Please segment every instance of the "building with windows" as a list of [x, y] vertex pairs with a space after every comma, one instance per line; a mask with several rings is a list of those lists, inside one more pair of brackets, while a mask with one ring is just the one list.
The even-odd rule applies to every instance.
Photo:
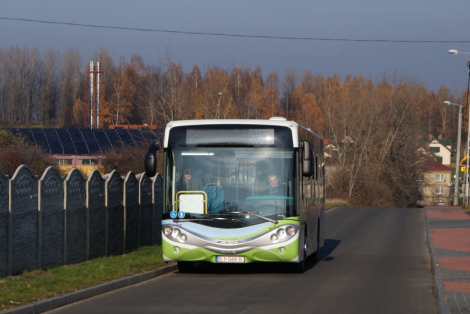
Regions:
[[424, 140], [420, 141], [420, 146], [417, 150], [417, 152], [428, 157], [430, 157], [442, 164], [447, 166], [451, 166], [451, 161], [452, 153], [451, 148], [452, 144], [452, 140], [448, 139], [442, 139], [442, 136], [438, 136], [437, 139], [430, 135]]
[[421, 198], [416, 204], [426, 206], [447, 205], [451, 205], [451, 189], [452, 183], [451, 168], [438, 162], [431, 160], [423, 162], [423, 173], [417, 176], [417, 180], [420, 186], [419, 191]]

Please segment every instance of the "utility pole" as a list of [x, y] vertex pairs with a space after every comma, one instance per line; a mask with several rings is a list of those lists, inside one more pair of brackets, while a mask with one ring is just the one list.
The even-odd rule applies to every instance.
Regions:
[[459, 106], [458, 132], [457, 149], [457, 151], [455, 161], [455, 170], [454, 191], [454, 203], [453, 201], [454, 206], [458, 206], [459, 200], [459, 190], [460, 182], [459, 184], [460, 169], [459, 162], [460, 164], [460, 160], [461, 138], [461, 134], [462, 114], [462, 110], [463, 108], [461, 104], [452, 103], [448, 101], [444, 101], [444, 104], [451, 105], [455, 105]]
[[[469, 192], [469, 185], [468, 178], [469, 180], [470, 155], [469, 157], [470, 149], [470, 92], [467, 96], [467, 105], [469, 113], [468, 112], [469, 118], [467, 137], [467, 164], [465, 174], [465, 189], [464, 206], [468, 208]], [[447, 52], [454, 55], [461, 54], [470, 54], [470, 52], [462, 52], [455, 49], [451, 49]], [[467, 64], [468, 70], [469, 68], [468, 75], [468, 79], [467, 83], [470, 91], [470, 61], [468, 61]]]
[[218, 97], [217, 112], [217, 119], [220, 119], [220, 101], [222, 94], [221, 92], [218, 93]]

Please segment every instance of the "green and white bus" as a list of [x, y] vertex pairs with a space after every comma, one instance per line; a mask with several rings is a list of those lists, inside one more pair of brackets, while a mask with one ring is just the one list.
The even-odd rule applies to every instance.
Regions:
[[300, 272], [304, 272], [305, 260], [317, 261], [319, 249], [323, 246], [325, 229], [325, 178], [323, 148], [323, 139], [310, 130], [284, 118], [275, 117], [268, 120], [195, 120], [168, 122], [162, 144], [159, 139], [152, 142], [145, 157], [145, 167], [147, 176], [155, 176], [158, 150], [163, 146], [163, 187], [162, 244], [163, 257], [165, 261], [176, 261], [181, 272], [190, 272], [196, 263], [240, 263], [263, 262], [289, 262]]

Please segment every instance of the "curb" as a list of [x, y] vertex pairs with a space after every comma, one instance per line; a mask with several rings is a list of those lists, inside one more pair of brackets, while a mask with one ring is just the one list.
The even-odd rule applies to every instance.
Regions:
[[332, 205], [332, 206], [327, 207], [326, 206], [325, 211], [328, 211], [335, 208], [339, 207], [341, 206]]
[[83, 300], [102, 294], [115, 290], [137, 284], [157, 277], [178, 270], [177, 263], [148, 272], [116, 280], [67, 294], [40, 301], [20, 307], [0, 312], [0, 314], [31, 314], [42, 313], [67, 305]]
[[429, 209], [425, 208], [426, 223], [427, 229], [427, 237], [428, 249], [430, 250], [432, 262], [431, 265], [431, 269], [434, 276], [435, 286], [433, 290], [436, 298], [438, 302], [438, 309], [440, 314], [451, 314], [450, 308], [447, 302], [445, 291], [443, 286], [442, 279], [440, 273], [440, 268], [438, 262], [437, 254], [435, 250], [433, 242], [432, 237], [430, 222], [428, 215], [428, 210]]

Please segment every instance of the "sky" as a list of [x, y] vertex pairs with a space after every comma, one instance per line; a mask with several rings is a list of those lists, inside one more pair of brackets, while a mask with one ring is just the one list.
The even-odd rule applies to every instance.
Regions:
[[[260, 65], [264, 77], [275, 70], [282, 77], [287, 68], [294, 67], [299, 75], [306, 70], [326, 76], [337, 74], [343, 79], [348, 74], [376, 79], [385, 74], [411, 77], [424, 82], [428, 89], [436, 91], [444, 84], [459, 98], [467, 86], [468, 72], [467, 62], [470, 56], [465, 54], [451, 55], [446, 51], [453, 49], [470, 53], [470, 0], [413, 0], [378, 1], [374, 0], [340, 0], [318, 1], [296, 0], [285, 1], [273, 0], [206, 0], [202, 1], [186, 0], [159, 1], [155, 0], [82, 0], [78, 1], [60, 0], [0, 0], [0, 48], [5, 49], [14, 46], [38, 47], [43, 52], [47, 49], [54, 49], [64, 53], [69, 49], [79, 50], [85, 63], [101, 46], [108, 50], [116, 62], [122, 55], [128, 62], [133, 54], [140, 55], [146, 64], [155, 64], [164, 59], [169, 46], [172, 61], [181, 62], [185, 72], [190, 72], [195, 63], [202, 69], [214, 65], [229, 69], [233, 66], [248, 66], [253, 69]], [[171, 31], [299, 38], [349, 39], [415, 41], [468, 41], [465, 43], [418, 43], [331, 41], [260, 38], [182, 34], [49, 24], [3, 19], [2, 18], [28, 19], [62, 23], [71, 23]]]

